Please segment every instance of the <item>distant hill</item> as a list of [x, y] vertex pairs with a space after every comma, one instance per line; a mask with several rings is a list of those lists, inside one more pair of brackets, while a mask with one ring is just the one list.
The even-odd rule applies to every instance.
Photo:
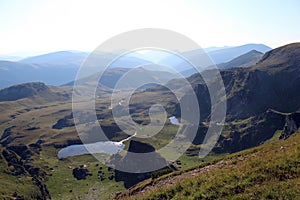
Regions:
[[88, 54], [84, 52], [61, 51], [27, 58], [17, 62], [7, 61], [0, 61], [0, 89], [13, 85], [18, 84], [29, 82], [43, 82], [49, 85], [59, 85], [69, 81], [73, 80], [76, 75], [78, 69], [82, 62]]
[[56, 65], [69, 65], [71, 64], [80, 65], [83, 61], [88, 55], [89, 54], [85, 52], [69, 51], [58, 51], [60, 52], [56, 52], [40, 55], [31, 57], [20, 60], [20, 62], [27, 63], [43, 64]]
[[222, 47], [208, 47], [203, 49], [207, 52], [209, 52], [218, 50], [230, 48], [233, 46], [224, 46]]
[[58, 65], [38, 64], [26, 63], [16, 62], [4, 61], [0, 61], [0, 89], [17, 84], [20, 84], [28, 82], [36, 82], [38, 81], [43, 82], [49, 85], [59, 85], [69, 81], [72, 81], [76, 75], [76, 71], [79, 66], [75, 65], [64, 66]]
[[226, 63], [222, 63], [217, 65], [218, 68], [220, 69], [224, 69], [238, 67], [242, 68], [245, 67], [249, 67], [254, 65], [262, 58], [263, 54], [263, 53], [260, 52], [255, 50], [251, 50], [251, 51], [244, 54], [235, 58], [232, 60]]
[[242, 45], [240, 46], [223, 49], [210, 52], [209, 51], [209, 55], [215, 64], [217, 64], [230, 61], [231, 60], [248, 52], [252, 50], [256, 50], [256, 51], [264, 53], [271, 50], [271, 48], [263, 44], [245, 44], [247, 45]]
[[66, 93], [60, 93], [56, 91], [51, 90], [50, 88], [43, 83], [37, 82], [31, 82], [33, 83], [28, 83], [16, 85], [0, 90], [0, 101], [15, 101], [20, 99], [36, 97], [40, 98], [47, 99], [47, 101], [52, 101], [57, 100], [68, 99], [69, 95]]
[[[216, 67], [220, 69], [236, 68], [240, 68], [249, 67], [254, 65], [262, 58], [263, 54], [263, 53], [260, 52], [255, 50], [252, 50], [248, 52], [229, 61], [229, 62], [217, 64]], [[180, 72], [185, 76], [189, 76], [197, 72], [196, 71], [194, 68]], [[208, 70], [211, 67], [207, 67]]]
[[[211, 59], [213, 63], [218, 64], [227, 62], [244, 54], [253, 50], [264, 53], [270, 50], [271, 50], [271, 48], [265, 45], [261, 44], [245, 44], [247, 45], [243, 45], [234, 47], [223, 48], [206, 52], [207, 54]], [[170, 55], [159, 62], [159, 64], [162, 64], [172, 66], [178, 71], [185, 71], [190, 69], [193, 67], [187, 62], [183, 62], [182, 59], [181, 59], [174, 55]], [[184, 57], [185, 56], [192, 59], [198, 57], [200, 53], [201, 54], [204, 52], [201, 50], [192, 50], [194, 51], [190, 51], [182, 53]], [[205, 66], [208, 67], [210, 66]]]
[[24, 98], [43, 93], [50, 92], [50, 90], [45, 84], [41, 83], [26, 83], [28, 84], [17, 85], [6, 88], [2, 90], [0, 90], [0, 101], [13, 101]]
[[[121, 77], [130, 71], [130, 75], [129, 73], [127, 79], [126, 83], [122, 84], [120, 88], [134, 88], [145, 81], [156, 83], [157, 82], [165, 83], [169, 80], [180, 77], [176, 74], [173, 74], [169, 72], [163, 71], [158, 71], [148, 70], [141, 67], [132, 69], [126, 68], [114, 68], [106, 70], [102, 75], [100, 81], [99, 79], [100, 84], [109, 88], [114, 88]], [[80, 85], [81, 84], [87, 84], [96, 80], [98, 80], [99, 73], [93, 75], [79, 80]], [[65, 84], [65, 86], [73, 86], [74, 82], [72, 80], [72, 82]]]
[[[86, 52], [74, 51], [58, 51], [60, 52], [55, 52], [41, 55], [27, 58], [20, 61], [20, 62], [27, 63], [42, 64], [53, 65], [70, 66], [79, 67], [88, 56], [90, 54]], [[122, 67], [123, 68], [131, 68], [136, 66], [137, 65], [151, 63], [151, 62], [141, 58], [135, 57], [131, 54], [127, 54], [127, 55], [122, 56], [115, 61], [111, 64], [110, 68]], [[97, 59], [111, 59], [111, 58], [116, 55], [114, 53], [98, 52], [97, 55]], [[93, 63], [93, 65], [101, 65], [101, 63]]]

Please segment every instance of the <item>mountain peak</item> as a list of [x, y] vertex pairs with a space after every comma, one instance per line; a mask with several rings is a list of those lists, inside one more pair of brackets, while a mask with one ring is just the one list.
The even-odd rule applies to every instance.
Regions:
[[254, 49], [245, 54], [254, 54], [252, 53], [257, 54], [263, 54], [263, 53]]

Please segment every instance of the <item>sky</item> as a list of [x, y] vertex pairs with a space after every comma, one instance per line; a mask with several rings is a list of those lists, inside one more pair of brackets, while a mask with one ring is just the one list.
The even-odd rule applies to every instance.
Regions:
[[159, 28], [168, 29], [183, 34], [198, 43], [201, 47], [222, 46], [235, 46], [250, 43], [262, 43], [274, 48], [293, 42], [300, 41], [300, 0], [177, 0], [99, 0], [25, 0], [0, 0], [0, 54], [28, 55], [65, 50], [92, 51], [103, 42], [110, 38], [123, 32], [141, 28]]

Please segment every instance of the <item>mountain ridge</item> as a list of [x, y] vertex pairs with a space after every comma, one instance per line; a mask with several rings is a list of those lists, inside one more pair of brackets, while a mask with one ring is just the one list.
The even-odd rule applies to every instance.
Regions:
[[226, 63], [222, 63], [217, 65], [218, 68], [221, 69], [231, 68], [238, 67], [250, 67], [256, 64], [262, 58], [263, 54], [263, 53], [256, 50], [252, 50], [235, 58]]

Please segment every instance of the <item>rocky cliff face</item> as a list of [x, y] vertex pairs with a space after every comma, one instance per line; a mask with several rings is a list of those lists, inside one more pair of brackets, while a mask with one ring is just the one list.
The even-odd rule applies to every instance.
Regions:
[[285, 139], [287, 138], [294, 133], [295, 133], [300, 126], [300, 113], [298, 112], [296, 113], [291, 114], [287, 116], [286, 115], [285, 123], [284, 127], [283, 132], [280, 136], [280, 139]]
[[[221, 136], [218, 144], [214, 150], [219, 153], [224, 152], [234, 152], [259, 145], [265, 141], [273, 137], [276, 130], [284, 130], [281, 138], [286, 138], [298, 128], [298, 114], [295, 113], [300, 107], [300, 95], [299, 91], [300, 85], [300, 43], [295, 43], [275, 49], [266, 53], [260, 61], [255, 66], [248, 68], [220, 70], [226, 91], [227, 109], [226, 120], [227, 128], [232, 132], [224, 131], [227, 133]], [[198, 73], [188, 78], [197, 96], [201, 113], [201, 118], [197, 136], [194, 141], [195, 144], [201, 144], [207, 128], [202, 122], [210, 122], [211, 107], [210, 96], [207, 87]], [[215, 82], [209, 71], [203, 73], [203, 76], [210, 77], [211, 82], [209, 84], [213, 86]], [[176, 116], [180, 116], [180, 107], [178, 103], [175, 113]], [[235, 124], [236, 121], [241, 121], [240, 125]], [[186, 94], [182, 101], [190, 95]], [[294, 113], [290, 115], [282, 113]]]
[[282, 130], [284, 126], [286, 117], [285, 115], [272, 110], [268, 110], [268, 111], [260, 115], [254, 117], [242, 123], [237, 124], [233, 123], [230, 123], [228, 129], [231, 130], [228, 135], [222, 135], [219, 139], [218, 143], [214, 150], [215, 152], [220, 153], [227, 152], [231, 153], [243, 150], [249, 148], [257, 146], [272, 138], [277, 130]]

